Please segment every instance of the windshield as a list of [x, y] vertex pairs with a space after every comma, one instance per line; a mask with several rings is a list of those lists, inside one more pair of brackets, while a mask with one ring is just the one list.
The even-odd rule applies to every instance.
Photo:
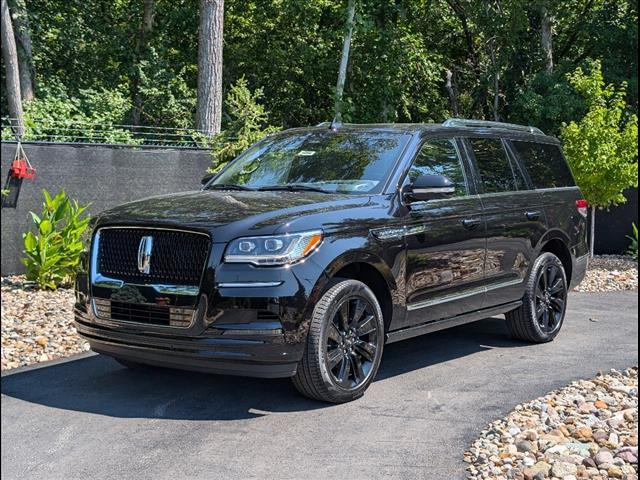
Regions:
[[206, 188], [212, 188], [226, 186], [239, 186], [254, 189], [305, 189], [349, 194], [380, 193], [390, 172], [410, 137], [406, 134], [387, 132], [355, 132], [315, 131], [303, 133], [293, 133], [268, 138], [258, 143], [242, 154], [215, 178]]

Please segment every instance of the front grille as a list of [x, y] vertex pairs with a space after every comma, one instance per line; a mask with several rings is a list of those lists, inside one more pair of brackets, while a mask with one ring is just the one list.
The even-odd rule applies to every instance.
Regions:
[[[210, 243], [209, 236], [188, 232], [171, 230], [160, 230], [136, 228], [109, 228], [100, 231], [98, 254], [98, 271], [101, 275], [122, 280], [128, 283], [143, 284], [160, 283], [178, 285], [200, 285], [201, 276], [207, 259]], [[141, 273], [138, 268], [138, 250], [142, 236], [153, 236], [153, 242], [149, 273]]]
[[177, 327], [184, 328], [189, 327], [193, 318], [194, 310], [189, 308], [183, 308], [160, 305], [141, 304], [122, 302], [99, 298], [94, 298], [94, 304], [95, 314], [99, 317], [103, 319], [154, 325]]

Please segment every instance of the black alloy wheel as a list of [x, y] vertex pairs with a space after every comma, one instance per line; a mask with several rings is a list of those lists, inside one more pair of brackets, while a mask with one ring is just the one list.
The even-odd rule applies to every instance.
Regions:
[[559, 267], [555, 264], [549, 264], [540, 271], [535, 293], [535, 310], [536, 318], [541, 330], [547, 335], [551, 335], [561, 324], [564, 315], [567, 296], [567, 290], [564, 276]]
[[384, 320], [378, 300], [370, 288], [358, 280], [344, 279], [333, 279], [327, 289], [313, 308], [310, 321], [306, 348], [293, 379], [294, 386], [304, 395], [311, 398], [332, 403], [344, 403], [362, 396], [373, 380], [379, 368], [384, 346]]
[[345, 389], [355, 389], [367, 379], [371, 372], [376, 357], [377, 343], [377, 328], [375, 324], [375, 317], [374, 308], [366, 299], [359, 297], [350, 297], [343, 299], [327, 329], [326, 358], [327, 368], [331, 373], [335, 382]]
[[525, 287], [521, 306], [506, 314], [507, 326], [513, 338], [534, 343], [543, 343], [552, 341], [559, 333], [564, 322], [567, 304], [569, 285], [563, 264], [557, 256], [549, 252], [543, 252], [532, 265], [530, 273], [525, 282]]

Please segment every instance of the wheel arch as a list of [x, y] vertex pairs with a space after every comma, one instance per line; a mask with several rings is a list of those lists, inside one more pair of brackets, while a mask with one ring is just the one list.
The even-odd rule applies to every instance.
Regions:
[[551, 231], [540, 241], [539, 248], [539, 254], [546, 252], [556, 255], [560, 260], [564, 268], [567, 279], [567, 282], [570, 286], [573, 272], [573, 262], [571, 252], [569, 246], [569, 238], [563, 231]]
[[333, 278], [346, 278], [360, 281], [370, 288], [379, 302], [383, 315], [386, 331], [388, 329], [394, 315], [395, 305], [394, 299], [398, 299], [398, 285], [390, 268], [382, 259], [368, 252], [358, 251], [347, 253], [337, 258], [325, 269], [324, 274], [318, 281], [313, 291], [311, 305], [315, 305], [316, 302], [328, 287]]

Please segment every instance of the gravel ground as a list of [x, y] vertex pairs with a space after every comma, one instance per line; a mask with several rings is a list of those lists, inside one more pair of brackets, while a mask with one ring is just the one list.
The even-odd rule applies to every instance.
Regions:
[[581, 292], [597, 292], [627, 290], [638, 290], [638, 262], [631, 257], [625, 256], [602, 255], [596, 257], [590, 261], [588, 272], [584, 280], [575, 290]]
[[[88, 350], [88, 344], [80, 339], [72, 325], [73, 311], [73, 291], [69, 289], [60, 289], [54, 292], [48, 291], [38, 291], [25, 284], [24, 276], [14, 276], [2, 278], [2, 343], [1, 366], [2, 370], [67, 356]], [[586, 279], [575, 291], [588, 292], [627, 290], [638, 290], [638, 264], [629, 257], [615, 256], [600, 256], [592, 260]]]
[[526, 404], [520, 405], [504, 419], [491, 423], [465, 454], [465, 461], [470, 464], [468, 468], [468, 479], [519, 480], [540, 480], [544, 479], [571, 480], [583, 479], [602, 480], [614, 479], [638, 480], [638, 368], [634, 367], [621, 372], [613, 370], [590, 381], [577, 381], [562, 389]]
[[1, 327], [2, 339], [1, 368], [3, 370], [72, 355], [89, 349], [88, 344], [79, 338], [72, 324], [74, 297], [73, 289], [60, 289], [56, 291], [39, 291], [24, 284], [24, 277], [2, 277], [1, 289], [2, 299]]

